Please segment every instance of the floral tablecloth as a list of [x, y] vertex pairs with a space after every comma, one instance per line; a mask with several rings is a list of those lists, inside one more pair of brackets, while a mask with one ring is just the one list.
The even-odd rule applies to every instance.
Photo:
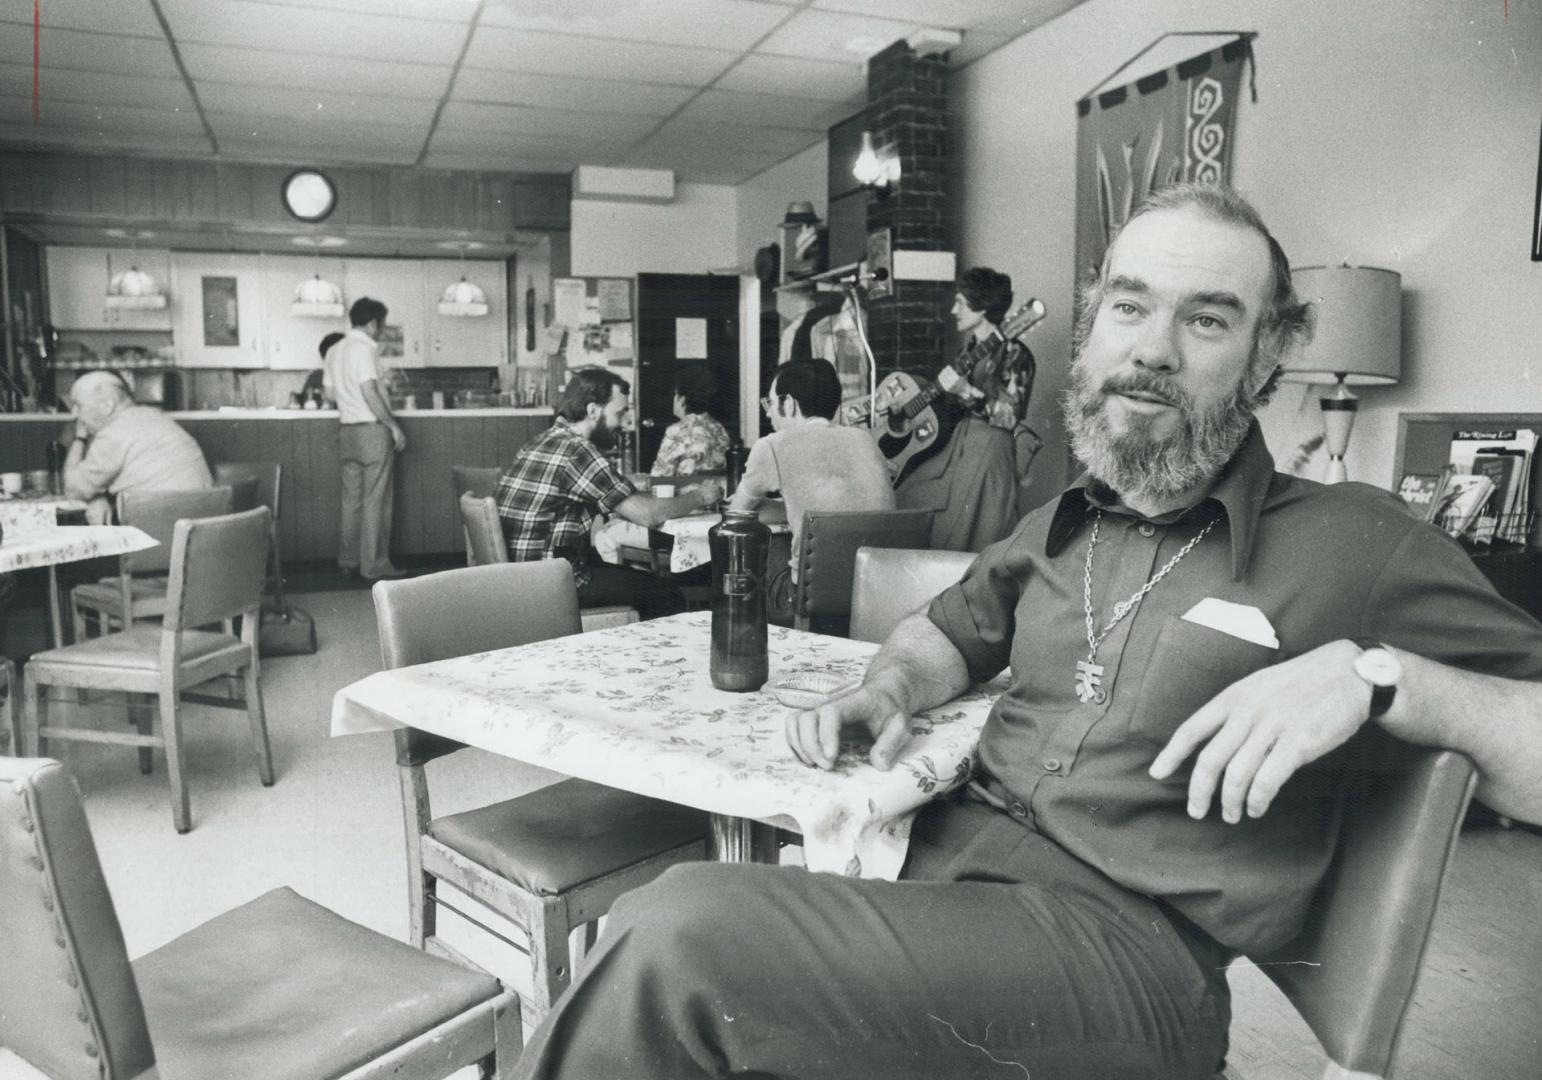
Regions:
[[[846, 745], [833, 771], [814, 770], [799, 763], [785, 744], [784, 723], [789, 711], [768, 692], [732, 693], [713, 689], [708, 672], [710, 613], [698, 612], [372, 675], [338, 691], [332, 706], [332, 735], [391, 729], [404, 723], [556, 771], [713, 812], [793, 829], [802, 834], [808, 868], [857, 876], [895, 878], [903, 864], [912, 813], [929, 799], [963, 783], [972, 767], [974, 747], [996, 693], [977, 690], [914, 718], [912, 743], [891, 771], [879, 771], [867, 763], [865, 746]], [[770, 628], [771, 678], [809, 669], [851, 679], [861, 677], [877, 647], [868, 643], [774, 627]]]
[[14, 498], [0, 499], [0, 528], [8, 533], [14, 530], [18, 532], [52, 528], [57, 525], [57, 515], [59, 511], [83, 511], [87, 508], [84, 502], [64, 496], [52, 495], [34, 497], [25, 496]]
[[131, 526], [70, 526], [13, 531], [8, 527], [0, 544], [0, 572], [47, 566], [106, 556], [115, 556], [156, 547], [158, 542], [138, 528]]
[[[670, 560], [670, 570], [674, 573], [681, 573], [700, 565], [710, 565], [711, 557], [707, 530], [723, 519], [721, 514], [710, 512], [667, 520], [660, 529], [674, 538]], [[785, 521], [767, 523], [773, 533], [790, 533], [790, 528]]]

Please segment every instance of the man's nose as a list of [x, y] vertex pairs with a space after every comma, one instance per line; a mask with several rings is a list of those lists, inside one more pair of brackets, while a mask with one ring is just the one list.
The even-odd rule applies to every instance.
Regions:
[[1142, 367], [1165, 372], [1177, 371], [1183, 364], [1176, 327], [1170, 320], [1148, 319], [1141, 325], [1131, 352], [1132, 361]]

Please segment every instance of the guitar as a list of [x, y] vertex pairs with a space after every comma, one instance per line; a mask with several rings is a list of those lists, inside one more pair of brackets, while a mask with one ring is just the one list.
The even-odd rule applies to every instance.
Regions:
[[[1008, 341], [1018, 340], [1047, 316], [1045, 305], [1036, 298], [1031, 298], [1004, 319], [999, 328], [1001, 335]], [[943, 390], [961, 399], [967, 404], [979, 391], [972, 382], [975, 373], [973, 364], [961, 371], [951, 364], [946, 366], [939, 372], [938, 383]], [[972, 355], [971, 349], [965, 355]]]

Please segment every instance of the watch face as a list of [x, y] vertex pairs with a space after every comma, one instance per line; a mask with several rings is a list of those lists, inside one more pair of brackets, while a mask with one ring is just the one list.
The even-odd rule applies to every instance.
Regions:
[[301, 220], [314, 222], [324, 220], [336, 206], [336, 190], [331, 180], [318, 170], [302, 169], [291, 174], [283, 183], [282, 194], [285, 207], [292, 215]]
[[1362, 677], [1375, 686], [1395, 686], [1401, 674], [1401, 666], [1394, 654], [1382, 647], [1364, 650], [1355, 661], [1355, 668]]

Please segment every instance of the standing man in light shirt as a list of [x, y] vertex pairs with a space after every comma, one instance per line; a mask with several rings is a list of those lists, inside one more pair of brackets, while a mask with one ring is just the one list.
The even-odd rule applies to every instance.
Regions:
[[112, 371], [90, 371], [73, 383], [68, 395], [75, 421], [63, 469], [66, 494], [87, 501], [87, 518], [91, 524], [108, 524], [112, 517], [110, 499], [124, 491], [195, 489], [212, 486], [212, 478], [201, 448], [189, 434], [160, 410], [136, 404], [122, 378]]
[[339, 445], [342, 473], [341, 516], [338, 563], [345, 572], [373, 580], [403, 576], [389, 558], [393, 505], [394, 454], [406, 450], [406, 435], [392, 413], [380, 379], [378, 342], [388, 310], [384, 303], [363, 296], [350, 307], [351, 330], [324, 355], [324, 385], [327, 395], [336, 402], [340, 421]]

